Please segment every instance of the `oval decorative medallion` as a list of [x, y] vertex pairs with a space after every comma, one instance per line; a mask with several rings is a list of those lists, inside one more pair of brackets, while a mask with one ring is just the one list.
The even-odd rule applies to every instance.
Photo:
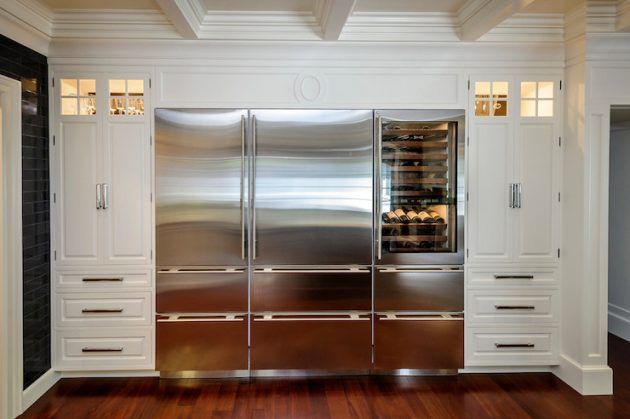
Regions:
[[324, 88], [324, 84], [321, 77], [317, 75], [309, 73], [303, 73], [297, 76], [295, 83], [295, 94], [298, 101], [302, 102], [306, 101], [311, 102], [315, 101], [322, 96]]

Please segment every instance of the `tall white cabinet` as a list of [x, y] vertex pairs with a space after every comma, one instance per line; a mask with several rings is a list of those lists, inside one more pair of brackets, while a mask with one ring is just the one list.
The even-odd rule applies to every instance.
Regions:
[[108, 370], [153, 369], [153, 293], [152, 209], [150, 92], [148, 75], [139, 73], [119, 74], [58, 74], [54, 75], [52, 107], [51, 182], [53, 231], [53, 351], [54, 367], [59, 370]]
[[467, 321], [466, 366], [483, 366], [553, 365], [557, 362], [559, 338], [558, 331], [560, 308], [559, 292], [560, 242], [560, 187], [562, 96], [560, 75], [540, 75], [525, 77], [493, 75], [470, 77], [469, 125], [467, 273], [466, 317]]

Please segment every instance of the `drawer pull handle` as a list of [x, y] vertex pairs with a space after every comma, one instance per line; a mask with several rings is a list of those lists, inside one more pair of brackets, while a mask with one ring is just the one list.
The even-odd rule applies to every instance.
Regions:
[[83, 282], [122, 282], [123, 278], [122, 277], [102, 278], [87, 278], [87, 277], [82, 279]]
[[122, 307], [121, 309], [82, 309], [82, 313], [90, 314], [93, 313], [122, 313], [123, 311]]
[[85, 353], [89, 353], [108, 352], [122, 352], [123, 348], [122, 347], [116, 348], [94, 348], [84, 347], [86, 348], [82, 348], [82, 352]]
[[529, 305], [496, 305], [494, 306], [496, 310], [535, 310], [535, 306]]
[[498, 348], [534, 348], [536, 344], [530, 343], [515, 344], [499, 343], [495, 343], [495, 347]]
[[534, 279], [534, 275], [530, 274], [518, 275], [509, 275], [499, 274], [495, 274], [494, 277], [496, 279]]

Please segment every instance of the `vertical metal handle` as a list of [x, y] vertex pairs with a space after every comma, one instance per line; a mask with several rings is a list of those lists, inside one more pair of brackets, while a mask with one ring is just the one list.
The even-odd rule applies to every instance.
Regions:
[[382, 116], [377, 116], [377, 147], [376, 170], [376, 191], [377, 197], [376, 201], [377, 229], [377, 235], [376, 239], [377, 247], [377, 259], [382, 260], [382, 239], [381, 241], [382, 233], [382, 207], [381, 203], [382, 197], [381, 189], [382, 187], [381, 183], [382, 155]]
[[96, 184], [96, 209], [99, 210], [103, 208], [102, 195], [102, 184]]
[[103, 200], [102, 207], [104, 209], [108, 209], [109, 207], [109, 185], [107, 184], [102, 184], [102, 197], [103, 195], [102, 202]]
[[256, 116], [252, 115], [251, 119], [252, 125], [252, 134], [251, 132], [252, 140], [252, 172], [251, 195], [252, 223], [252, 257], [254, 261], [257, 256], [257, 243], [256, 210], [256, 171], [257, 149], [257, 145], [256, 147], [257, 140], [256, 136], [257, 132], [256, 123]]
[[515, 208], [515, 198], [516, 190], [515, 185], [514, 183], [510, 183], [510, 189], [509, 204], [509, 208]]
[[245, 145], [246, 127], [245, 129], [246, 120], [245, 115], [241, 115], [241, 169], [240, 192], [240, 198], [241, 220], [241, 256], [243, 261], [245, 258], [245, 249], [246, 245], [245, 230], [245, 207], [244, 203], [245, 169]]
[[521, 183], [517, 183], [516, 186], [517, 194], [516, 192], [517, 199], [516, 208], [522, 208], [522, 185]]

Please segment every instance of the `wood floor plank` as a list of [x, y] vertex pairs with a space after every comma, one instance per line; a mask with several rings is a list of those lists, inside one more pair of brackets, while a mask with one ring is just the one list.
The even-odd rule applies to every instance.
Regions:
[[528, 418], [576, 419], [581, 418], [630, 418], [630, 343], [610, 335], [609, 340], [609, 361], [614, 373], [614, 396], [595, 396], [583, 397], [550, 373], [496, 374], [464, 374], [448, 377], [415, 377], [367, 376], [294, 379], [275, 378], [203, 380], [162, 380], [155, 378], [88, 378], [62, 379], [20, 417], [27, 418], [99, 419], [138, 418], [262, 418], [333, 418], [337, 419], [356, 418], [507, 418], [511, 419]]

